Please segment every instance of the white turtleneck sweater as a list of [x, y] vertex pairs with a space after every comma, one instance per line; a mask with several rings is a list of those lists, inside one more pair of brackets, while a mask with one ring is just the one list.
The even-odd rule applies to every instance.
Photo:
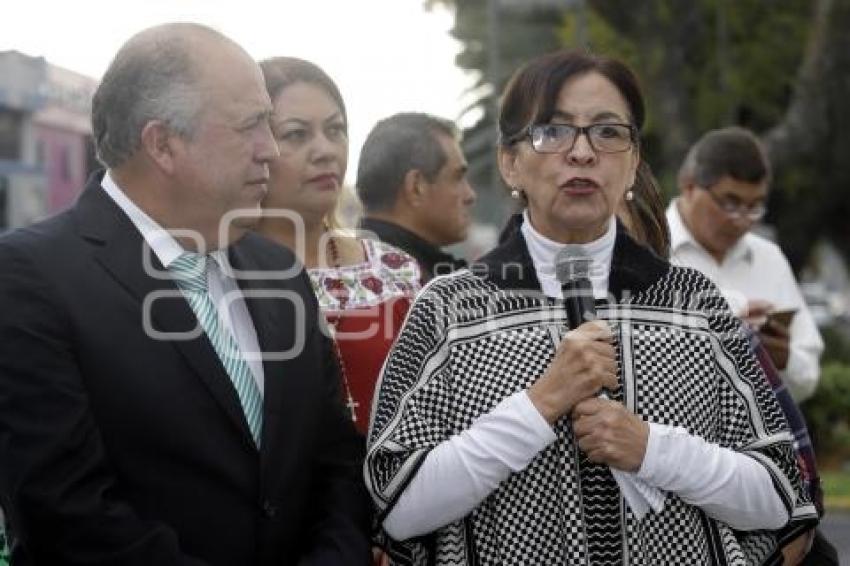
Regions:
[[[524, 469], [540, 451], [556, 440], [554, 431], [533, 404], [525, 391], [520, 391], [504, 400], [490, 412], [479, 417], [469, 428], [434, 447], [383, 523], [388, 534], [398, 541], [424, 535], [467, 515], [509, 476]], [[707, 442], [682, 428], [649, 423], [650, 432], [641, 468], [634, 475], [648, 485], [663, 491], [676, 493], [683, 501], [701, 508], [709, 515], [741, 530], [781, 528], [787, 521], [788, 513], [765, 468], [749, 456]], [[550, 240], [535, 230], [526, 214], [521, 228], [544, 295], [561, 298], [561, 287], [554, 275], [554, 257], [563, 244]], [[590, 275], [595, 297], [604, 299], [608, 291], [608, 279], [616, 235], [616, 221], [612, 217], [607, 231], [602, 237], [584, 246], [592, 262]]]
[[[525, 239], [542, 290], [545, 295], [555, 298], [561, 298], [562, 294], [561, 284], [557, 280], [555, 273], [555, 255], [566, 245], [552, 240], [541, 234], [533, 228], [527, 211], [524, 211], [521, 232]], [[599, 239], [581, 245], [585, 256], [591, 259], [591, 264], [589, 274], [595, 299], [603, 299], [607, 297], [608, 289], [608, 281], [616, 234], [616, 221], [612, 216], [607, 230]]]

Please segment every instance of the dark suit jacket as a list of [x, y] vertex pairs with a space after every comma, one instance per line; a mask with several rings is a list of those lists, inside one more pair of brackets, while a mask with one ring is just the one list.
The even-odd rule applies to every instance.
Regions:
[[[363, 446], [340, 399], [338, 370], [331, 344], [320, 330], [316, 301], [303, 268], [286, 280], [240, 281], [243, 290], [270, 289], [288, 297], [247, 300], [260, 345], [265, 352], [284, 352], [303, 342], [301, 354], [286, 361], [264, 361], [265, 385], [262, 450], [255, 449], [236, 392], [205, 335], [184, 341], [154, 339], [145, 330], [144, 300], [158, 290], [177, 297], [152, 301], [150, 324], [161, 332], [185, 331], [197, 325], [192, 311], [169, 278], [158, 279], [144, 272], [142, 236], [100, 186], [97, 174], [72, 209], [46, 221], [0, 238], [0, 504], [6, 510], [15, 566], [80, 564], [157, 566], [188, 565], [368, 564], [369, 506], [362, 479]], [[297, 262], [291, 252], [251, 233], [228, 250], [234, 267], [267, 272], [291, 267]]]

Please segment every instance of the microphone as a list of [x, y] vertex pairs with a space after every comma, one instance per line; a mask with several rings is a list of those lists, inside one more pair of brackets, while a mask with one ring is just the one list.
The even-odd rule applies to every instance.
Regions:
[[[560, 249], [555, 258], [555, 272], [557, 281], [561, 284], [569, 330], [573, 330], [583, 323], [597, 318], [592, 286], [589, 276], [592, 261], [582, 245], [570, 244]], [[659, 514], [663, 509], [666, 496], [664, 492], [637, 478], [634, 474], [610, 467], [612, 474], [629, 506], [637, 519], [641, 520], [651, 508]], [[603, 389], [596, 396], [602, 399], [610, 399]]]
[[591, 258], [587, 255], [583, 246], [570, 243], [557, 252], [555, 259], [555, 271], [556, 279], [561, 285], [568, 321], [568, 327], [571, 331], [585, 322], [596, 318], [595, 306], [592, 286], [589, 276], [591, 264]]
[[[596, 312], [592, 286], [589, 276], [592, 259], [587, 255], [583, 246], [576, 244], [568, 244], [558, 251], [555, 257], [555, 267], [556, 279], [561, 285], [565, 308], [568, 320], [567, 329], [573, 330], [585, 322], [596, 319]], [[598, 396], [607, 400], [608, 396], [603, 389]]]

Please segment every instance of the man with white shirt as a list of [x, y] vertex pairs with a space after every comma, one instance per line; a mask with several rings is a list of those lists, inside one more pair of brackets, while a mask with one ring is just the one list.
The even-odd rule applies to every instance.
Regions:
[[95, 173], [76, 205], [55, 217], [0, 238], [0, 494], [10, 536], [12, 561], [16, 566], [64, 564], [177, 565], [368, 564], [369, 507], [360, 475], [363, 448], [342, 405], [332, 345], [321, 330], [316, 301], [305, 273], [291, 252], [249, 232], [266, 189], [269, 162], [278, 154], [267, 120], [272, 109], [259, 68], [242, 48], [214, 30], [194, 24], [166, 24], [139, 33], [121, 47], [92, 100], [92, 123], [99, 158], [108, 170]]
[[[671, 240], [671, 261], [676, 264], [692, 267], [701, 271], [720, 287], [734, 311], [757, 328], [761, 339], [794, 399], [799, 403], [814, 394], [819, 378], [819, 359], [823, 349], [823, 343], [813, 319], [804, 301], [787, 259], [776, 244], [749, 231], [764, 215], [770, 180], [770, 166], [759, 140], [748, 130], [732, 127], [708, 132], [690, 150], [680, 170], [678, 178], [680, 197], [672, 202], [667, 211]], [[789, 310], [790, 320], [771, 314]]]

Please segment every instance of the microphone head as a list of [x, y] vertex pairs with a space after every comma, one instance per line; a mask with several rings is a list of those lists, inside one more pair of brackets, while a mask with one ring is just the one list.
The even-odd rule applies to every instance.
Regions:
[[584, 246], [577, 244], [568, 244], [558, 251], [555, 257], [555, 272], [556, 278], [562, 285], [584, 279], [589, 279], [589, 275], [591, 264], [591, 258], [586, 252]]

